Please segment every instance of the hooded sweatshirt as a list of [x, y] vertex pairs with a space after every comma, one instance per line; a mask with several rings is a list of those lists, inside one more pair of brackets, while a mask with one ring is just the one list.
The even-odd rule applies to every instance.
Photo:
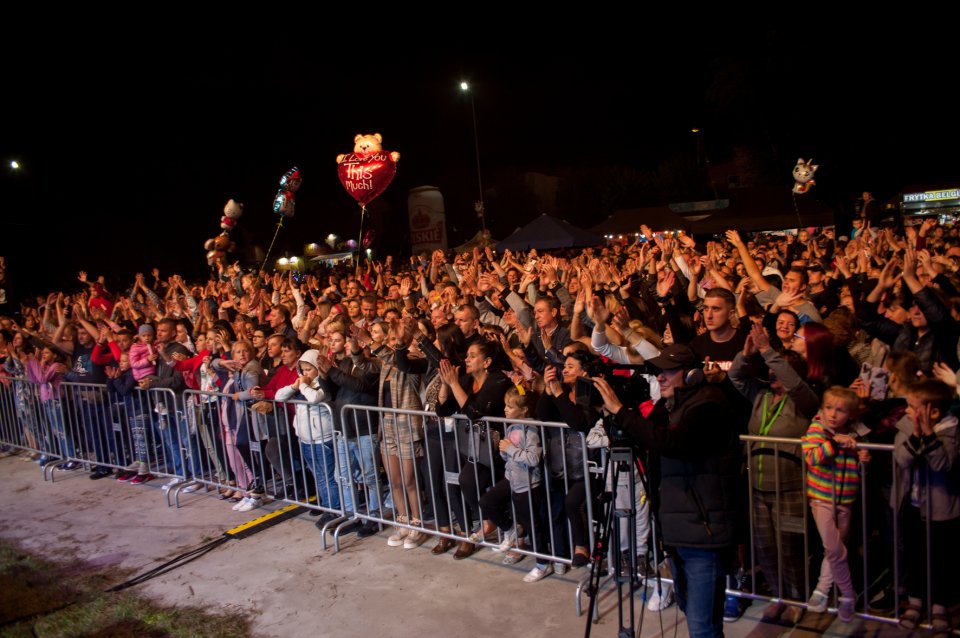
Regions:
[[[331, 409], [329, 405], [319, 405], [333, 398], [320, 386], [316, 378], [308, 385], [301, 383], [298, 389], [291, 384], [280, 388], [276, 393], [276, 401], [294, 401], [295, 412], [293, 427], [299, 439], [306, 443], [331, 443], [334, 435], [334, 427]], [[298, 368], [302, 374], [302, 364], [307, 363], [319, 369], [317, 362], [320, 354], [317, 350], [307, 350], [298, 361]]]

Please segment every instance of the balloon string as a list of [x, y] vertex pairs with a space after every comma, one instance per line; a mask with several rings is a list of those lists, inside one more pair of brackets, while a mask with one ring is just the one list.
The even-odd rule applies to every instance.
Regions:
[[358, 238], [357, 246], [356, 263], [356, 276], [359, 276], [360, 270], [360, 260], [362, 245], [363, 229], [363, 225], [364, 217], [366, 213], [366, 208], [364, 204], [361, 204], [361, 209], [360, 230]]
[[802, 226], [802, 222], [800, 213], [795, 192], [792, 192], [792, 196], [798, 223], [798, 232]]
[[283, 217], [281, 217], [277, 225], [277, 228], [266, 253], [265, 258], [261, 266], [259, 271], [260, 273], [264, 272], [265, 267], [268, 260], [271, 252], [280, 230], [282, 227]]

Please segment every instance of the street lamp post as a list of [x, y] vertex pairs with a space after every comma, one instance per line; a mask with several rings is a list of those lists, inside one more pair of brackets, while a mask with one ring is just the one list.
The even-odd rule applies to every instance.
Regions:
[[481, 220], [482, 230], [486, 232], [485, 223], [485, 211], [483, 199], [483, 192], [481, 172], [477, 124], [474, 95], [467, 81], [460, 82], [460, 88], [462, 92], [469, 94], [471, 107], [476, 159], [478, 184], [479, 190], [479, 200], [475, 205], [475, 209]]

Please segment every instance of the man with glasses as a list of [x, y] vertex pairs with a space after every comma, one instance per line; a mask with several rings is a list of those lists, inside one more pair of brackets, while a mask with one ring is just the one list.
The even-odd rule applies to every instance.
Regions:
[[257, 360], [262, 362], [267, 350], [267, 339], [266, 341], [268, 327], [260, 326], [256, 326], [253, 330], [251, 336], [251, 340], [255, 350], [255, 356]]

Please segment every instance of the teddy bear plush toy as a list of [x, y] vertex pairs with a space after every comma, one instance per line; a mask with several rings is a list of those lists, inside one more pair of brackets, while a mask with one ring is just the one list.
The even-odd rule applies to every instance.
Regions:
[[209, 239], [205, 242], [204, 246], [207, 251], [207, 261], [208, 265], [213, 266], [219, 263], [225, 265], [227, 253], [232, 251], [236, 248], [235, 243], [230, 238], [229, 234], [225, 231], [216, 237]]
[[[373, 134], [357, 134], [354, 139], [355, 144], [353, 153], [361, 159], [378, 152], [382, 151], [382, 136], [378, 133]], [[400, 154], [394, 150], [389, 153], [393, 162], [397, 162], [400, 158]], [[337, 163], [341, 164], [346, 157], [346, 154], [341, 154], [337, 156]]]
[[235, 244], [230, 238], [229, 234], [236, 226], [237, 221], [242, 215], [244, 205], [231, 199], [226, 204], [220, 222], [222, 233], [216, 237], [209, 239], [205, 242], [204, 247], [208, 251], [206, 256], [208, 265], [213, 266], [218, 263], [225, 264], [227, 252], [232, 252], [235, 248]]

